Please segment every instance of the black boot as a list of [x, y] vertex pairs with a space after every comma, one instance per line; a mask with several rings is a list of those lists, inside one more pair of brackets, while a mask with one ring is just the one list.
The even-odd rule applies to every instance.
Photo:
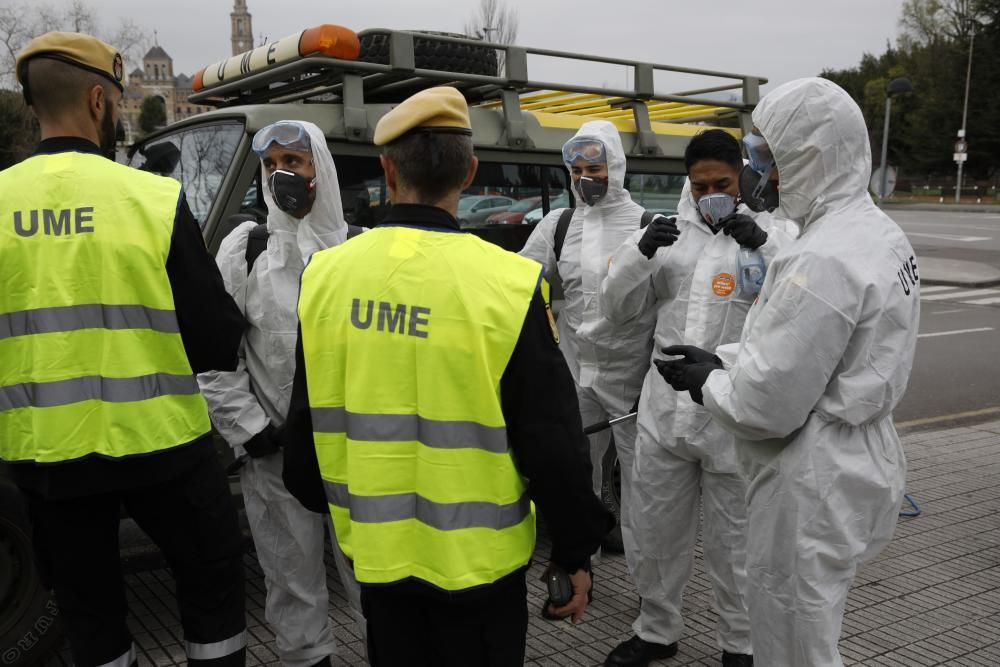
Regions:
[[634, 635], [632, 638], [618, 645], [608, 656], [604, 663], [605, 667], [646, 667], [652, 660], [672, 657], [677, 654], [678, 648], [677, 642], [665, 645], [645, 641]]
[[753, 667], [754, 662], [752, 655], [731, 653], [724, 651], [722, 657], [722, 663], [723, 667]]

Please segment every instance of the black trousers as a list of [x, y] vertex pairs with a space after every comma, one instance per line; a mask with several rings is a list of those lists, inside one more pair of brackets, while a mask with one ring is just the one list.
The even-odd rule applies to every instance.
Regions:
[[518, 667], [524, 663], [526, 634], [528, 623], [525, 572], [522, 570], [505, 578], [501, 584], [474, 591], [450, 595], [420, 583], [408, 582], [383, 586], [362, 586], [361, 601], [367, 625], [369, 659], [373, 667]]
[[55, 592], [75, 663], [81, 667], [114, 663], [116, 667], [126, 667], [134, 658], [132, 639], [126, 625], [127, 601], [119, 554], [119, 522], [121, 505], [161, 549], [174, 575], [186, 649], [190, 664], [241, 665], [245, 663], [245, 610], [241, 536], [226, 477], [216, 457], [212, 454], [168, 480], [149, 486], [63, 500], [49, 500], [26, 493], [40, 567]]

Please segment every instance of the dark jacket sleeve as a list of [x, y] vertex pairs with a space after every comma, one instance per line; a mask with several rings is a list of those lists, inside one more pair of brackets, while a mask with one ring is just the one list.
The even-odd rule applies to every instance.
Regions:
[[564, 358], [555, 341], [541, 295], [536, 292], [531, 303], [517, 343], [500, 383], [502, 406], [510, 443], [520, 471], [528, 480], [529, 494], [544, 518], [552, 537], [552, 561], [571, 573], [583, 566], [600, 545], [600, 540], [614, 527], [614, 517], [592, 491], [589, 459], [584, 456], [586, 448], [575, 387]]
[[286, 421], [279, 431], [279, 439], [283, 447], [283, 480], [287, 489], [305, 508], [318, 513], [325, 513], [329, 511], [321, 476], [313, 438], [313, 435], [300, 326], [295, 353], [295, 371], [288, 415]]
[[183, 192], [179, 200], [166, 264], [166, 268], [172, 291], [182, 341], [193, 372], [198, 373], [212, 370], [231, 371], [236, 370], [238, 349], [245, 327], [245, 322], [239, 308], [226, 290], [218, 267], [206, 248], [200, 229], [190, 210]]

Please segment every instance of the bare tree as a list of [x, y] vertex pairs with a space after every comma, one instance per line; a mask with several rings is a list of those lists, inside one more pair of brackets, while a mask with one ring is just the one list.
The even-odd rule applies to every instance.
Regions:
[[[467, 36], [495, 43], [508, 45], [514, 43], [517, 36], [519, 20], [517, 12], [514, 8], [506, 5], [503, 0], [480, 0], [479, 6], [464, 26], [464, 31]], [[505, 63], [504, 51], [498, 51], [498, 69], [502, 74]]]
[[23, 2], [0, 4], [0, 88], [17, 89], [15, 66], [16, 55], [34, 37], [49, 31], [62, 31], [81, 32], [94, 35], [113, 45], [121, 52], [126, 63], [139, 63], [150, 43], [150, 33], [130, 19], [121, 19], [116, 29], [105, 30], [91, 7], [81, 0], [75, 0], [67, 7], [62, 10], [46, 4]]
[[970, 34], [983, 20], [980, 1], [976, 0], [905, 0], [900, 18], [901, 40], [913, 44], [932, 45], [942, 41], [967, 42]]

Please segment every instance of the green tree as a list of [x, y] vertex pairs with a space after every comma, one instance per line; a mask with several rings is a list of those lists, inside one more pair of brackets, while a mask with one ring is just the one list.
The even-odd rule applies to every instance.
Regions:
[[970, 148], [966, 172], [973, 179], [993, 179], [1000, 175], [1000, 128], [995, 121], [1000, 115], [1000, 60], [994, 57], [1000, 47], [1000, 0], [906, 0], [900, 22], [902, 33], [895, 48], [888, 46], [882, 55], [865, 54], [858, 66], [844, 70], [828, 70], [820, 74], [845, 88], [861, 106], [869, 127], [873, 147], [880, 147], [885, 107], [885, 89], [894, 77], [905, 76], [912, 81], [915, 93], [893, 99], [888, 161], [901, 167], [905, 178], [946, 180], [954, 176], [953, 144], [961, 124], [970, 42], [974, 42], [967, 126]]
[[0, 90], [0, 169], [5, 169], [21, 161], [30, 155], [38, 141], [39, 136], [37, 123], [33, 115], [24, 103], [21, 94], [6, 90]]
[[143, 99], [140, 110], [139, 121], [140, 127], [144, 133], [149, 133], [165, 125], [167, 120], [164, 101], [160, 98], [155, 96], [148, 96]]

